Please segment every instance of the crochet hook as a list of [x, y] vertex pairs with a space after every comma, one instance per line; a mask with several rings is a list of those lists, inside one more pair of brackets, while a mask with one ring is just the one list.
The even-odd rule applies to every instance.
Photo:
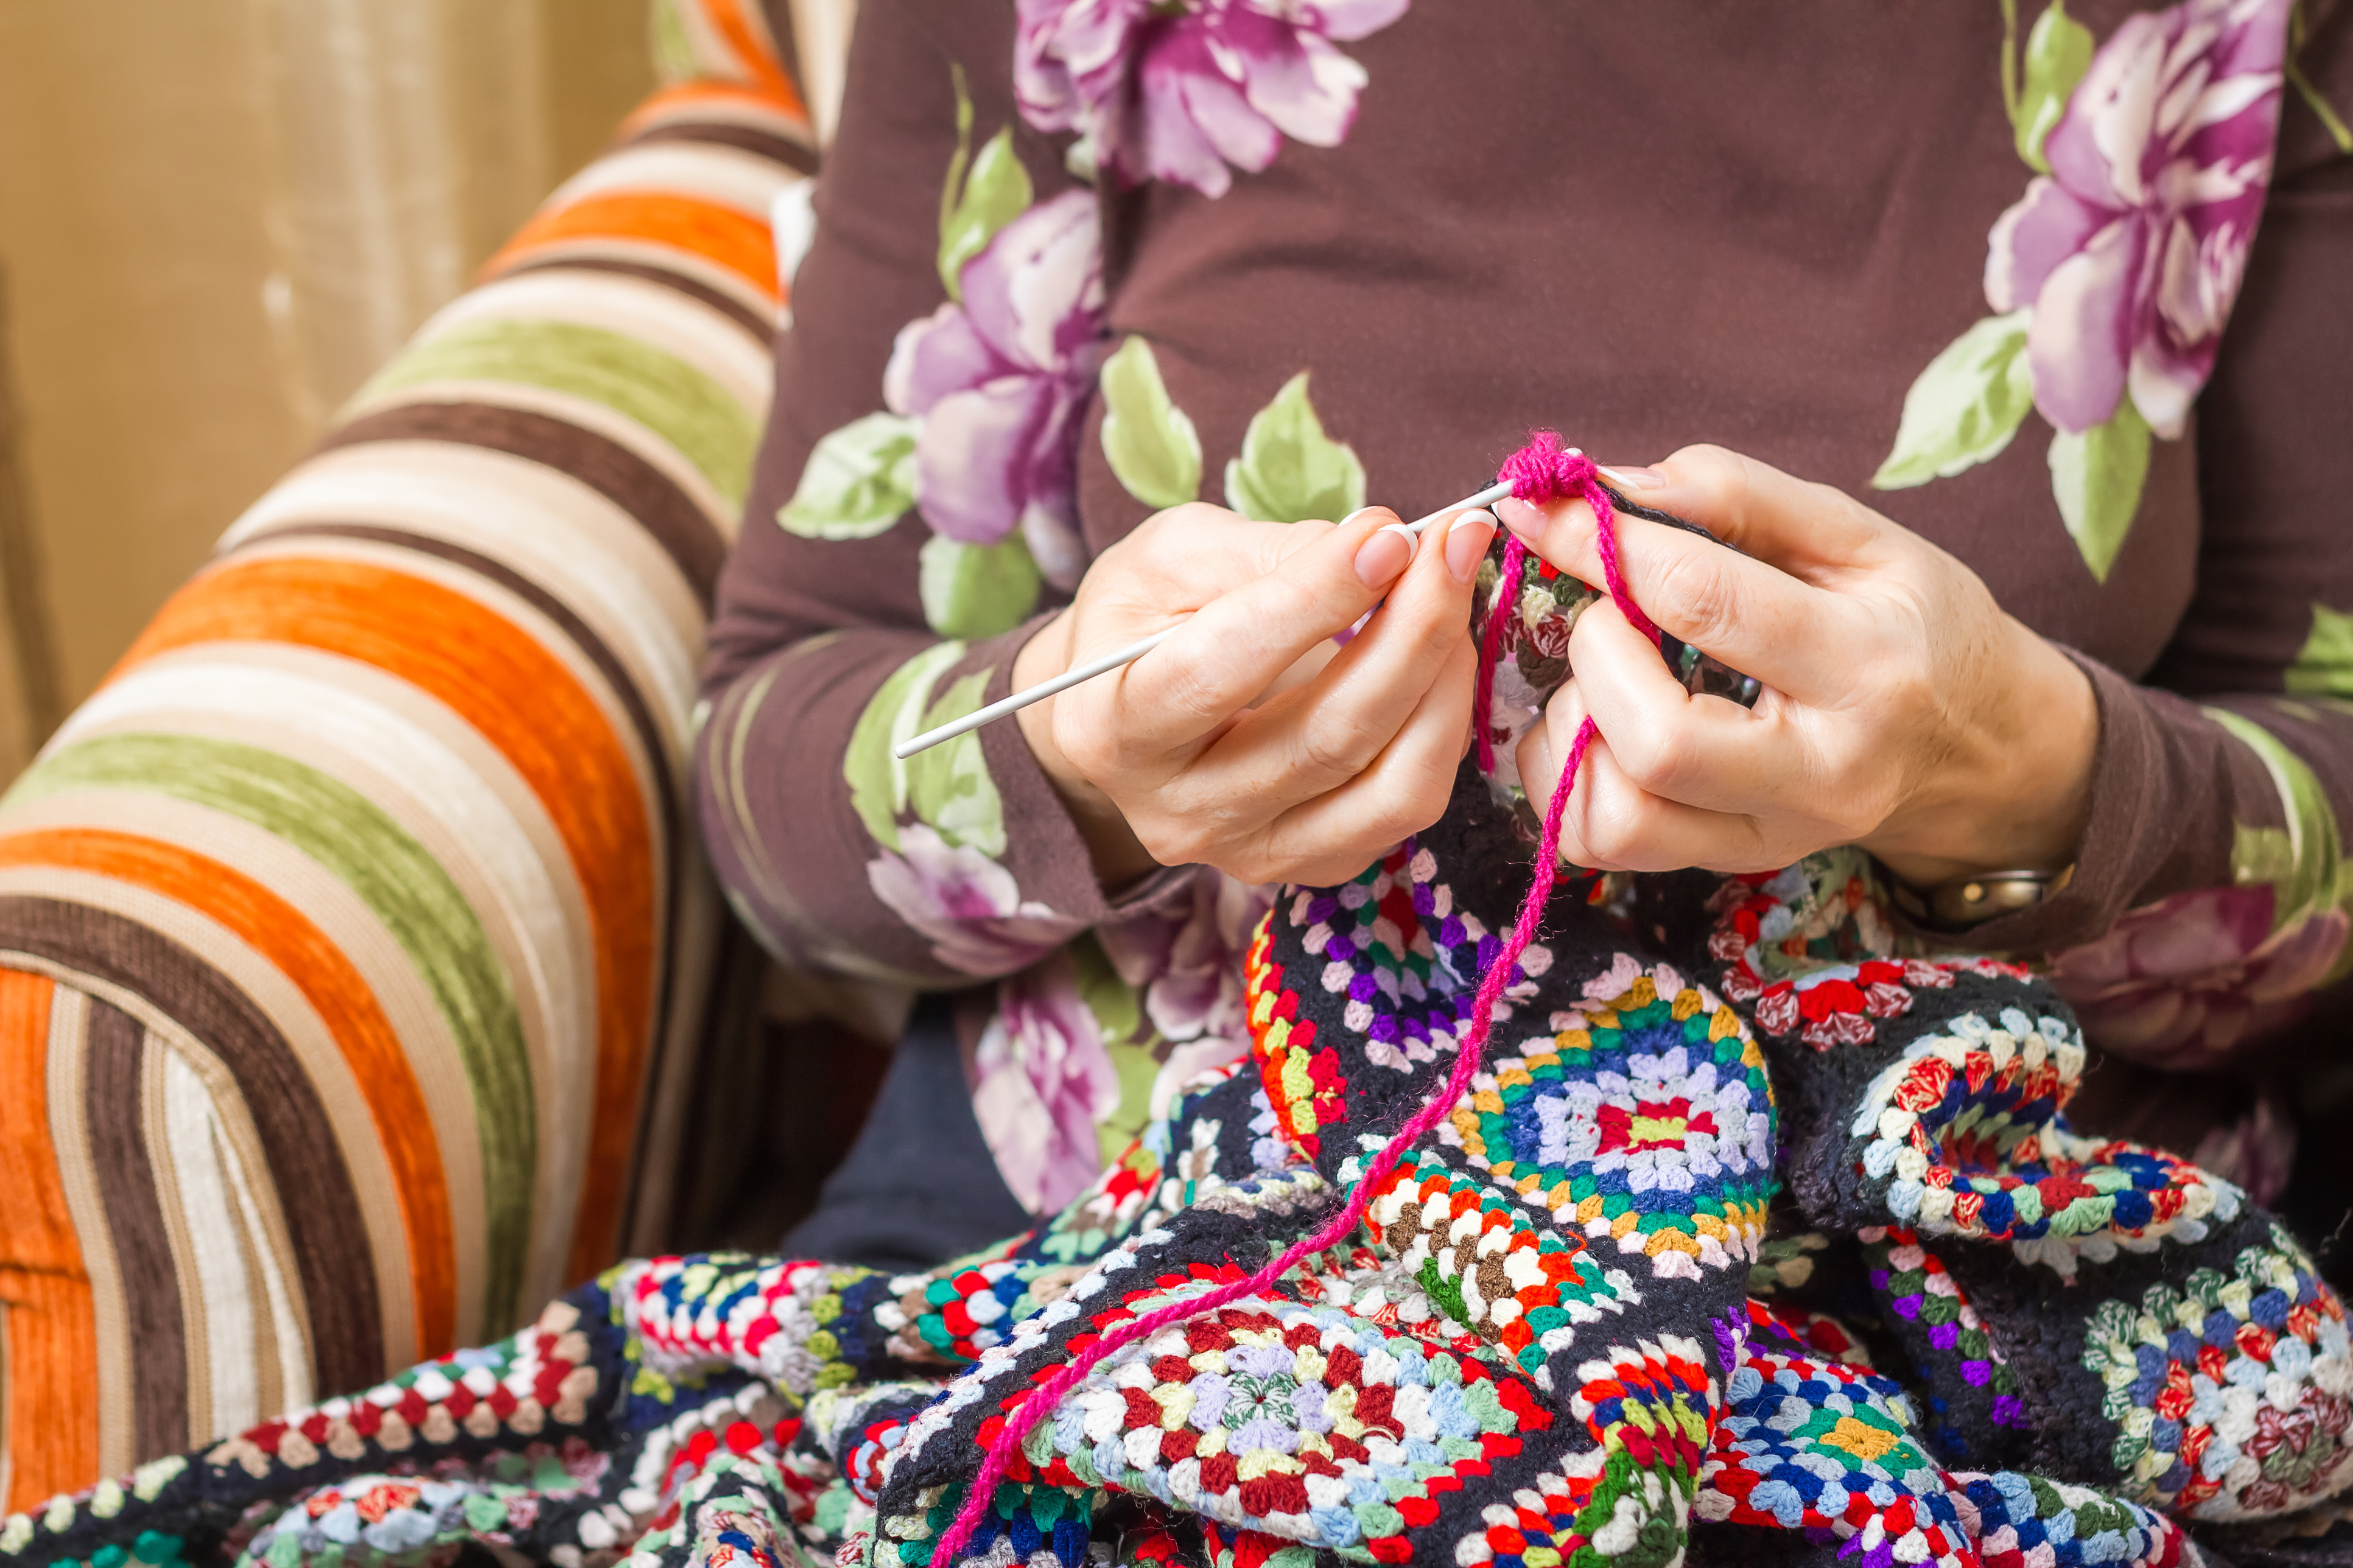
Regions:
[[[1177, 628], [1173, 626], [1077, 666], [1056, 677], [1013, 694], [953, 721], [894, 744], [892, 751], [895, 758], [905, 760], [937, 744], [956, 738], [1068, 689], [1131, 663], [1164, 642]], [[1391, 525], [1417, 537], [1433, 522], [1500, 501], [1514, 493], [1510, 482], [1500, 482], [1408, 524]]]

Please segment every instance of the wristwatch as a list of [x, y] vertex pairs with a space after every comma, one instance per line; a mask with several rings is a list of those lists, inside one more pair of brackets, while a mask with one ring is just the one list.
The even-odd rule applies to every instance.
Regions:
[[2001, 916], [2029, 909], [2057, 895], [2070, 884], [2075, 868], [2072, 865], [2055, 872], [2023, 869], [1998, 870], [1954, 877], [1926, 889], [1915, 889], [1891, 877], [1891, 889], [1896, 904], [1919, 923], [1932, 930], [1963, 931]]

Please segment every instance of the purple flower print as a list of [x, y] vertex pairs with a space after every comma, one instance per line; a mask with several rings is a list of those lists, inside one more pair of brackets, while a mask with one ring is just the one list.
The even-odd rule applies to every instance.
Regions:
[[1244, 883], [1205, 867], [1140, 914], [1098, 928], [1097, 936], [1120, 979], [1140, 993], [1149, 1024], [1173, 1047], [1156, 1080], [1151, 1115], [1165, 1114], [1170, 1096], [1196, 1079], [1248, 1053], [1250, 1043], [1243, 994], [1242, 958], [1252, 934], [1272, 901], [1272, 887]]
[[1013, 876], [1000, 865], [970, 847], [951, 847], [932, 827], [917, 822], [899, 828], [900, 853], [885, 850], [867, 866], [869, 883], [879, 899], [917, 931], [934, 941], [934, 956], [942, 963], [970, 975], [1001, 975], [1037, 961], [1082, 931], [1086, 922], [1060, 914], [1042, 903], [1022, 900]]
[[2345, 942], [2349, 923], [2342, 910], [2319, 910], [2273, 933], [2274, 889], [2265, 884], [2192, 890], [2125, 915], [2098, 941], [2058, 954], [2048, 978], [2074, 1007], [2088, 1038], [2104, 1048], [2152, 1067], [2195, 1068], [2302, 1016], [2312, 990], [2333, 964]]
[[1077, 418], [1096, 370], [1104, 314], [1096, 205], [1092, 193], [1073, 191], [1032, 207], [1001, 229], [959, 273], [963, 298], [902, 329], [884, 374], [884, 397], [892, 412], [918, 419], [916, 499], [932, 528], [946, 539], [975, 545], [996, 544], [1019, 529], [1047, 580], [1065, 588], [1074, 585], [1085, 564], [1074, 505]]
[[2126, 394], [2158, 436], [2179, 438], [2189, 407], [2211, 371], [2221, 333], [2239, 289], [2265, 194], [2278, 116], [2289, 0], [2188, 0], [2168, 10], [2128, 16], [2099, 50], [2042, 148], [2052, 174], [2035, 179], [1991, 230], [1984, 287], [1995, 311], [2032, 308], [2028, 339], [2036, 406], [2057, 429], [2079, 434], [2109, 421]]
[[1041, 130], [1077, 130], [1092, 142], [1098, 165], [1126, 184], [1156, 178], [1188, 184], [1215, 198], [1230, 188], [1229, 165], [1255, 172], [1271, 164], [1284, 137], [1325, 148], [1345, 138], [1368, 77], [1362, 67], [1334, 46], [1366, 37], [1402, 16], [1410, 0], [1019, 0], [1015, 80], [1024, 116]]
[[1097, 1020], [1078, 992], [1075, 967], [1067, 953], [1058, 954], [999, 984], [997, 1014], [987, 1026], [976, 1049], [975, 1113], [1010, 1191], [1034, 1214], [1057, 1212], [1085, 1191], [1103, 1164], [1096, 1124], [1117, 1110], [1121, 1089]]

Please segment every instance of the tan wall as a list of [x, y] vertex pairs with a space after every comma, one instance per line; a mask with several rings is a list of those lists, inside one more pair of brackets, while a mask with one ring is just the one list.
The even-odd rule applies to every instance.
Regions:
[[[8, 419], [13, 392], [23, 504], [32, 525], [14, 553], [39, 557], [35, 584], [0, 584], [0, 604], [46, 603], [48, 635], [0, 639], [0, 769], [13, 774], [55, 704], [85, 696], [228, 522], [301, 453], [331, 412], [475, 267], [561, 177], [588, 159], [651, 81], [642, 0], [0, 0], [0, 576], [11, 569]], [[55, 666], [54, 697], [41, 691], [44, 655]]]

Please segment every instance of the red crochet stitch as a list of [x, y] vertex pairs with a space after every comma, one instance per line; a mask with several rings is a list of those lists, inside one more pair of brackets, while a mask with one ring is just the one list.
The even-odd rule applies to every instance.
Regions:
[[[1495, 1007], [1517, 962], [1534, 939], [1555, 882], [1565, 806], [1597, 727], [1588, 716], [1576, 734], [1545, 817], [1532, 879], [1512, 931], [1481, 978], [1466, 1030], [1447, 1082], [1399, 1129], [1351, 1188], [1346, 1202], [1332, 1219], [1254, 1273], [1195, 1297], [1174, 1302], [1106, 1332], [1043, 1383], [1003, 1422], [958, 1512], [932, 1558], [937, 1568], [948, 1568], [959, 1559], [1026, 1436], [1098, 1364], [1121, 1349], [1173, 1325], [1271, 1288], [1302, 1259], [1335, 1245], [1360, 1224], [1372, 1197], [1401, 1160], [1465, 1093], [1482, 1061]], [[1539, 504], [1581, 495], [1593, 509], [1606, 590], [1630, 622], [1656, 643], [1659, 631], [1627, 592], [1619, 565], [1614, 507], [1592, 461], [1575, 448], [1564, 449], [1556, 432], [1539, 431], [1504, 464], [1498, 477], [1512, 485], [1514, 497]], [[1486, 721], [1501, 624], [1524, 574], [1528, 552], [1515, 536], [1507, 545], [1500, 591], [1482, 641], [1477, 693], [1481, 766], [1493, 766]]]

